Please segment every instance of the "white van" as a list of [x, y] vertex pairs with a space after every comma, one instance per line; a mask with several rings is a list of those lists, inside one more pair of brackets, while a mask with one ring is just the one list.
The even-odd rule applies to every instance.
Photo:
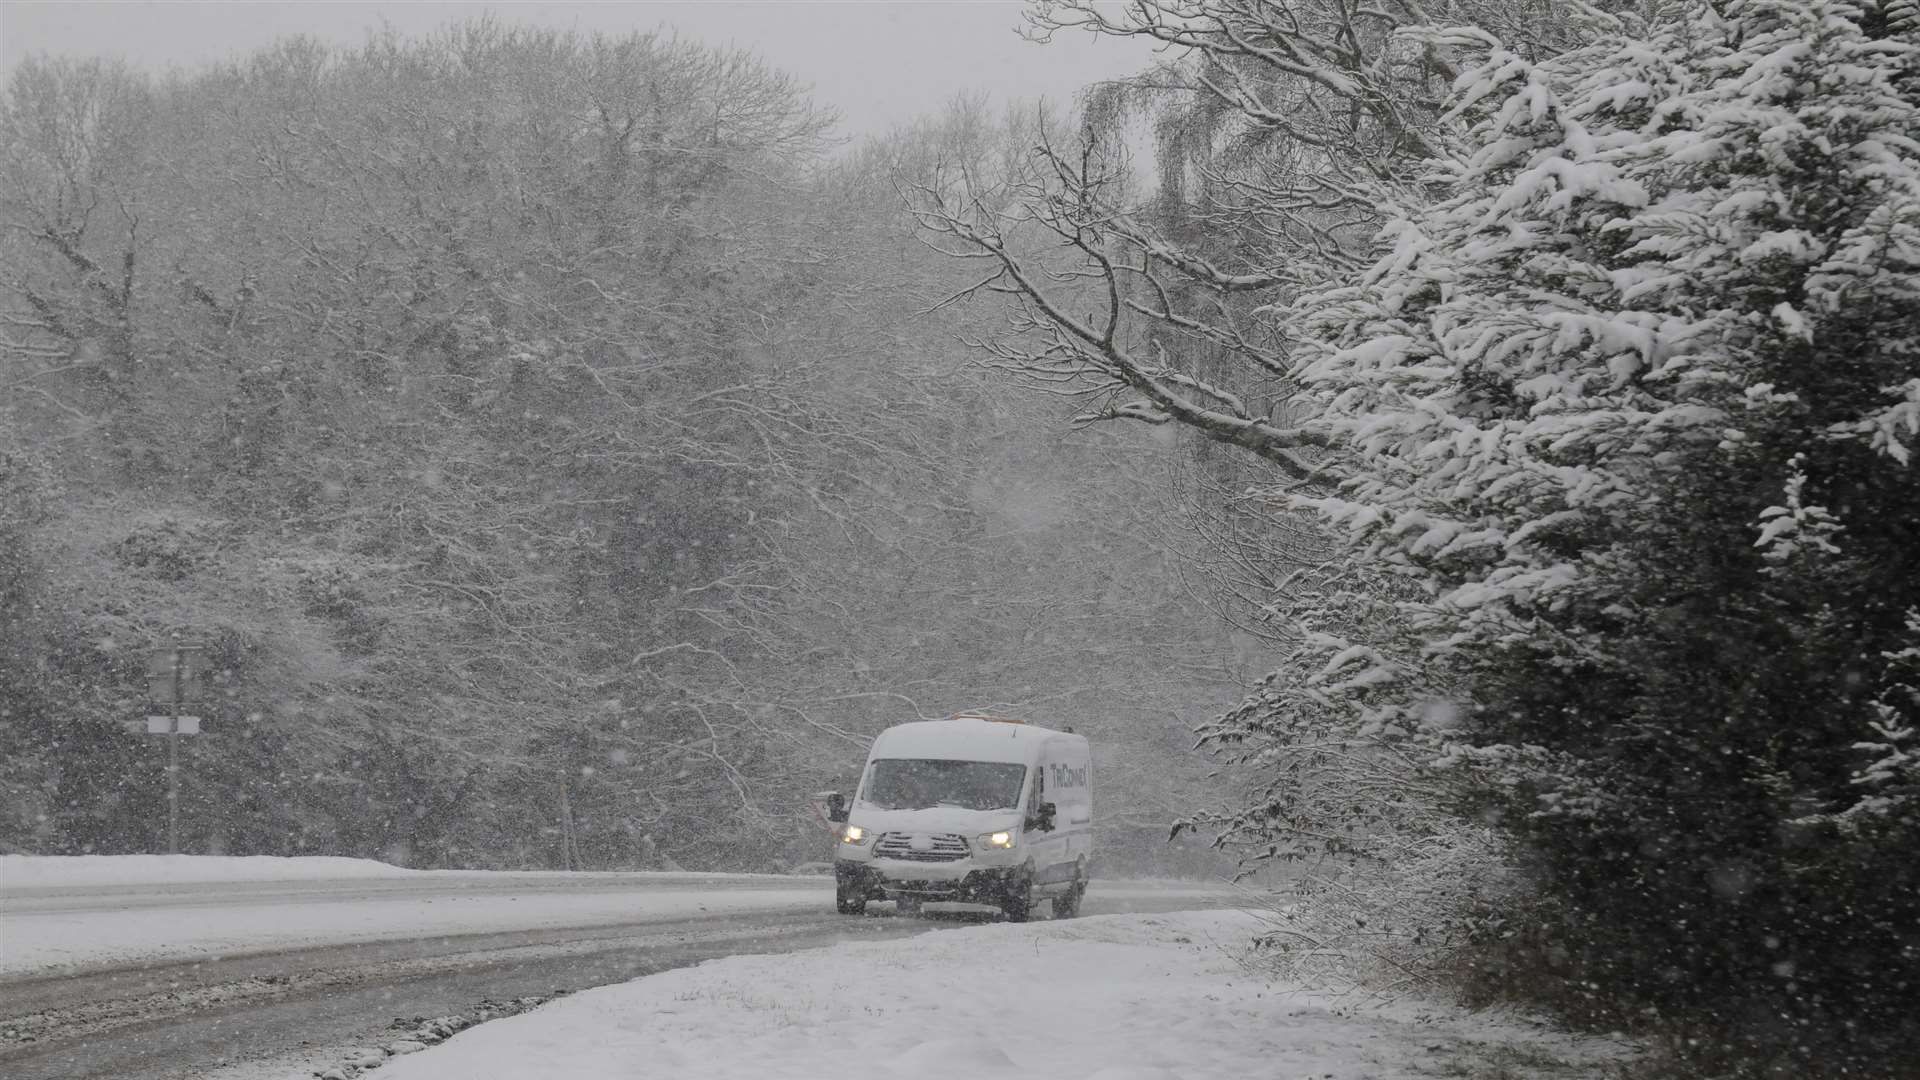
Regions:
[[828, 819], [838, 824], [835, 864], [838, 911], [861, 914], [870, 900], [895, 900], [901, 913], [913, 913], [923, 901], [955, 901], [1000, 906], [1010, 921], [1025, 921], [1037, 900], [1049, 899], [1055, 918], [1076, 916], [1087, 886], [1092, 852], [1091, 750], [1085, 737], [1000, 718], [965, 716], [947, 720], [905, 723], [886, 729], [874, 741], [852, 804], [835, 792], [826, 796]]

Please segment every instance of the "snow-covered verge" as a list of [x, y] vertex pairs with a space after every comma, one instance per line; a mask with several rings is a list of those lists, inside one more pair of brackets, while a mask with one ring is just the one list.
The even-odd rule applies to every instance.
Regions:
[[480, 871], [412, 871], [357, 859], [181, 856], [0, 857], [0, 977], [65, 973], [321, 946], [471, 934], [635, 924], [730, 914], [823, 913], [831, 910], [832, 883], [821, 878], [683, 873], [499, 873]]
[[15, 890], [120, 885], [312, 880], [351, 878], [398, 877], [419, 873], [372, 860], [338, 857], [151, 855], [37, 856], [0, 854], [0, 889]]
[[[319, 856], [100, 855], [68, 856], [0, 855], [0, 892], [122, 886], [392, 878], [466, 877], [513, 878], [531, 880], [582, 880], [589, 872], [523, 871], [415, 870], [367, 859]], [[696, 883], [714, 880], [784, 880], [780, 875], [670, 871], [603, 872], [593, 877], [624, 876], [654, 881]]]
[[511, 931], [608, 926], [732, 914], [819, 913], [831, 910], [832, 883], [797, 883], [790, 889], [723, 890], [635, 885], [631, 890], [597, 888], [575, 892], [561, 885], [504, 894], [379, 897], [269, 898], [257, 903], [179, 904], [144, 910], [129, 907], [74, 912], [16, 911], [0, 908], [0, 976], [87, 970], [332, 945]]
[[960, 1080], [1239, 1080], [1246, 1077], [1376, 1078], [1617, 1075], [1633, 1049], [1617, 1042], [1566, 1035], [1516, 1018], [1468, 1014], [1429, 1003], [1353, 1009], [1295, 988], [1270, 983], [1245, 964], [1244, 944], [1263, 924], [1239, 911], [1097, 917], [1022, 925], [990, 924], [909, 939], [853, 944], [784, 955], [732, 957], [579, 993], [518, 1016], [471, 1028], [430, 1049], [393, 1059], [377, 1074], [380, 1080], [475, 1080], [554, 1076], [576, 1080], [636, 1076], [804, 1080], [866, 1073]]

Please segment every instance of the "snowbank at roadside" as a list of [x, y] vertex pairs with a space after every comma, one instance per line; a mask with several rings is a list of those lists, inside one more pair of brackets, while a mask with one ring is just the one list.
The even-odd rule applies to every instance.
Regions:
[[362, 896], [346, 893], [245, 895], [153, 906], [123, 904], [84, 910], [20, 910], [18, 905], [0, 903], [0, 977], [60, 971], [72, 972], [313, 947], [492, 933], [641, 924], [727, 915], [818, 914], [831, 911], [832, 885], [797, 882], [785, 889], [671, 887], [639, 880], [622, 890], [562, 879], [513, 891], [494, 888], [482, 893], [444, 892]]
[[56, 856], [0, 855], [0, 888], [11, 890], [146, 884], [226, 883], [230, 882], [316, 880], [407, 876], [418, 872], [371, 860], [339, 857], [222, 856], [188, 855], [102, 855]]
[[691, 885], [719, 882], [779, 883], [820, 876], [696, 871], [539, 871], [430, 870], [404, 868], [369, 859], [320, 856], [103, 855], [59, 856], [0, 855], [0, 892], [108, 887], [318, 881], [404, 878], [418, 880], [433, 877], [533, 881], [623, 879]]
[[1267, 983], [1242, 966], [1242, 946], [1259, 924], [1244, 912], [1212, 911], [1151, 915], [1122, 915], [1020, 925], [992, 924], [902, 940], [849, 944], [794, 954], [732, 957], [577, 994], [518, 1016], [474, 1027], [433, 1048], [388, 1061], [377, 1080], [476, 1080], [555, 1076], [576, 1080], [639, 1076], [753, 1080], [804, 1080], [871, 1073], [934, 1080], [1239, 1080], [1247, 1076], [1373, 1078], [1550, 1073], [1565, 1080], [1599, 1076], [1628, 1052], [1622, 1045], [1558, 1033], [1516, 1020], [1473, 1015], [1425, 1003], [1346, 1011], [1315, 995]]
[[[641, 924], [731, 915], [818, 914], [831, 911], [832, 883], [819, 879], [678, 874], [491, 873], [475, 871], [404, 871], [363, 862], [343, 875], [304, 877], [292, 866], [285, 877], [247, 878], [187, 877], [161, 881], [112, 877], [84, 886], [56, 875], [49, 888], [16, 887], [10, 878], [0, 891], [0, 977], [91, 970], [314, 947], [477, 934]], [[358, 860], [313, 860], [352, 864]]]
[[832, 910], [830, 879], [727, 874], [416, 871], [369, 860], [327, 857], [127, 856], [0, 856], [0, 977], [182, 961], [285, 949], [488, 933], [623, 925], [734, 914], [823, 913]]

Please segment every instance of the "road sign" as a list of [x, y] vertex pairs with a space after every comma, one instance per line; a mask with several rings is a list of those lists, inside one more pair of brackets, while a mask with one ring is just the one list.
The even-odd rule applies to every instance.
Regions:
[[[203, 647], [197, 644], [183, 644], [176, 639], [149, 652], [147, 671], [149, 698], [154, 705], [174, 706], [174, 715], [149, 715], [145, 717], [145, 732], [166, 735], [167, 759], [168, 851], [177, 854], [179, 850], [178, 819], [179, 764], [178, 759], [178, 735], [199, 735], [201, 717], [177, 714], [180, 705], [199, 699]], [[138, 721], [125, 721], [128, 731], [139, 732]]]
[[176, 651], [166, 648], [156, 648], [149, 654], [147, 676], [149, 700], [158, 703], [172, 703], [178, 699]]
[[170, 644], [156, 647], [149, 653], [147, 675], [150, 700], [156, 703], [169, 704], [197, 700], [203, 661], [203, 648], [198, 645]]

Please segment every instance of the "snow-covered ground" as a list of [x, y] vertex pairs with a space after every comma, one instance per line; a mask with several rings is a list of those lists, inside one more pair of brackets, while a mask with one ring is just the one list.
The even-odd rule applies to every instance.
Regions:
[[1628, 1049], [1604, 1040], [1575, 1038], [1514, 1019], [1470, 1015], [1430, 1004], [1404, 1002], [1381, 1009], [1343, 1006], [1297, 989], [1270, 984], [1245, 962], [1244, 944], [1259, 924], [1253, 916], [1233, 910], [1091, 917], [1073, 921], [984, 925], [903, 940], [858, 943], [783, 955], [731, 957], [580, 993], [521, 1015], [474, 1027], [432, 1048], [388, 1061], [377, 1080], [514, 1080], [542, 1076], [582, 1080], [642, 1076], [753, 1080], [802, 1080], [870, 1074], [936, 1080], [1238, 1080], [1255, 1077], [1352, 1079], [1453, 1076], [1599, 1076]]
[[[1015, 924], [991, 923], [774, 955], [738, 955], [581, 992], [527, 1012], [469, 1028], [432, 1047], [421, 1047], [465, 1024], [432, 1022], [385, 1045], [335, 1055], [340, 1076], [385, 1061], [369, 1080], [476, 1080], [555, 1076], [578, 1080], [645, 1075], [720, 1080], [806, 1080], [871, 1072], [930, 1080], [1207, 1080], [1233, 1078], [1593, 1077], [1617, 1070], [1632, 1048], [1605, 1040], [1580, 1039], [1514, 1018], [1477, 1016], [1414, 1000], [1376, 1009], [1269, 982], [1244, 949], [1261, 922], [1246, 911], [1207, 910]], [[0, 857], [0, 977], [59, 975], [129, 962], [184, 960], [327, 944], [787, 911], [831, 918], [831, 880], [748, 875], [419, 872], [353, 860], [144, 857], [60, 859]], [[1165, 907], [1222, 902], [1215, 886], [1097, 882], [1088, 898], [1125, 907], [1129, 894]]]

